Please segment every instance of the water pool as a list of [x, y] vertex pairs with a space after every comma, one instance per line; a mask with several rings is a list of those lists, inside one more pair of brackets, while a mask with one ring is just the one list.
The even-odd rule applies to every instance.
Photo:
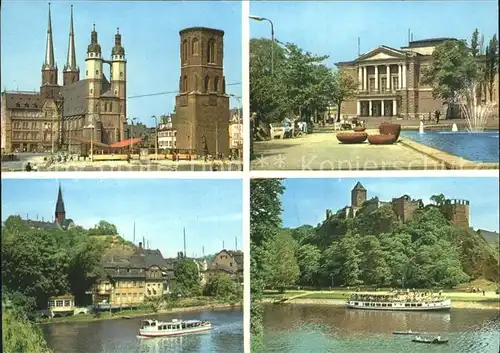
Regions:
[[463, 158], [469, 160], [477, 162], [490, 162], [492, 163], [499, 162], [499, 131], [493, 131], [473, 133], [465, 132], [447, 132], [443, 131], [439, 132], [431, 131], [420, 134], [418, 131], [402, 131], [400, 136], [408, 138], [417, 142]]

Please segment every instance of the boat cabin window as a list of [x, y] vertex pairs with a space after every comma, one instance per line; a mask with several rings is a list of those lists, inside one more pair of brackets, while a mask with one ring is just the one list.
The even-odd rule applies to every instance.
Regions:
[[411, 305], [407, 303], [406, 302], [405, 307], [409, 307]]
[[418, 303], [417, 306], [420, 307], [422, 306], [422, 303]]
[[358, 305], [358, 302], [354, 302], [354, 305]]

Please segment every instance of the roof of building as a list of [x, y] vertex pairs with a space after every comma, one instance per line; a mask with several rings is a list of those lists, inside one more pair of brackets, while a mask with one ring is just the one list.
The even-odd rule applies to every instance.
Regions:
[[63, 200], [62, 194], [61, 185], [59, 185], [58, 194], [55, 213], [65, 213], [64, 201]]
[[432, 38], [424, 39], [420, 40], [410, 41], [407, 47], [402, 47], [405, 48], [410, 48], [425, 47], [434, 46], [439, 44], [445, 41], [456, 41], [459, 39], [448, 37], [442, 37], [438, 38]]
[[38, 92], [20, 92], [22, 91], [11, 92], [4, 91], [2, 94], [2, 99], [5, 99], [6, 107], [8, 109], [38, 110], [37, 111], [41, 110], [44, 100], [43, 96]]
[[227, 250], [228, 254], [230, 254], [239, 266], [243, 266], [244, 260], [244, 256], [243, 252], [238, 250], [237, 251], [231, 250]]
[[206, 31], [213, 32], [217, 33], [221, 35], [224, 35], [224, 31], [222, 30], [212, 28], [204, 27], [189, 27], [191, 28], [186, 28], [179, 31], [179, 34], [183, 34], [184, 32], [195, 31]]
[[366, 190], [360, 182], [356, 182], [358, 183], [354, 186], [353, 190], [359, 190], [366, 191]]
[[137, 249], [135, 254], [130, 256], [111, 256], [103, 257], [102, 261], [104, 266], [104, 267], [127, 268], [141, 268], [145, 269], [149, 268], [153, 266], [157, 266], [161, 268], [166, 268], [167, 266], [166, 260], [163, 257], [160, 250], [144, 249]]
[[135, 138], [124, 140], [111, 144], [110, 147], [115, 148], [119, 148], [126, 147], [131, 145], [136, 144], [142, 141], [142, 138], [138, 137], [139, 138]]
[[38, 229], [59, 229], [66, 230], [70, 228], [74, 223], [72, 219], [66, 219], [61, 223], [58, 221], [51, 222], [34, 220], [23, 220], [28, 227]]
[[[63, 108], [65, 117], [80, 115], [86, 114], [88, 110], [88, 102], [87, 98], [88, 94], [88, 88], [89, 80], [83, 79], [65, 86], [61, 86], [61, 92], [64, 99], [64, 104]], [[107, 92], [110, 88], [110, 84], [105, 75], [102, 73], [102, 81], [101, 92]]]

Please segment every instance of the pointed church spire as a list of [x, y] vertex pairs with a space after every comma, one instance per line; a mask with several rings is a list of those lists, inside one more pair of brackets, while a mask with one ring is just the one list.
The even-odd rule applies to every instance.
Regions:
[[76, 55], [74, 37], [73, 13], [73, 5], [71, 5], [70, 25], [69, 36], [68, 49], [67, 56], [67, 60], [65, 68], [65, 71], [72, 71], [77, 69], [76, 62]]
[[52, 33], [51, 16], [50, 1], [49, 3], [48, 24], [47, 34], [46, 47], [46, 53], [45, 57], [44, 68], [48, 69], [52, 69], [55, 68], [54, 50]]
[[65, 86], [72, 83], [79, 81], [79, 75], [80, 71], [76, 63], [76, 54], [74, 36], [73, 13], [73, 5], [71, 5], [70, 27], [67, 57], [67, 61], [63, 73], [63, 85]]
[[60, 222], [64, 222], [65, 218], [65, 214], [66, 214], [65, 210], [64, 203], [62, 195], [61, 184], [59, 184], [58, 196], [56, 206], [55, 215], [55, 219]]

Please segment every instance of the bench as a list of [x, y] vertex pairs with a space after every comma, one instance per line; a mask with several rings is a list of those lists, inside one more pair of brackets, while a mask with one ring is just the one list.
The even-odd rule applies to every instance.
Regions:
[[270, 125], [270, 135], [271, 139], [275, 139], [277, 137], [281, 139], [284, 139], [285, 132], [285, 128], [282, 124], [272, 123]]

